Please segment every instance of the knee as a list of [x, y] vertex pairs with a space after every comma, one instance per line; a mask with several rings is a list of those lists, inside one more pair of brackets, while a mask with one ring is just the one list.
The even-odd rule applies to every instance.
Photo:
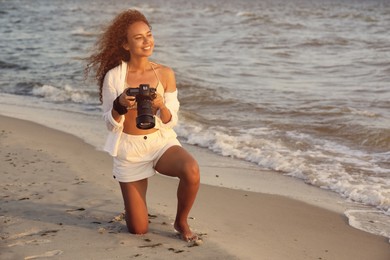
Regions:
[[127, 226], [129, 233], [133, 234], [140, 235], [148, 233], [148, 228], [147, 224], [146, 226], [136, 225], [138, 226], [128, 226], [130, 225]]
[[194, 185], [198, 185], [200, 182], [200, 172], [198, 163], [194, 160], [190, 160], [192, 161], [187, 162], [184, 167], [184, 172], [185, 180], [189, 183]]
[[136, 220], [134, 216], [131, 218], [127, 217], [127, 214], [125, 218], [126, 222], [126, 225], [129, 233], [134, 234], [140, 235], [145, 234], [148, 232], [148, 226], [149, 222], [146, 216], [146, 219], [138, 219]]

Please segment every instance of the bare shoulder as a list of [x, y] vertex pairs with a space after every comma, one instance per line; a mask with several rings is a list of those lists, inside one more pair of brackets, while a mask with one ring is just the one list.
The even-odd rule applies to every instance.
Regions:
[[164, 86], [164, 88], [165, 90], [170, 92], [175, 90], [176, 88], [175, 74], [173, 70], [173, 69], [168, 66], [161, 64], [152, 62], [152, 64], [160, 80]]
[[170, 67], [163, 64], [152, 62], [151, 62], [155, 70], [159, 72], [159, 73], [163, 75], [164, 74], [174, 74], [174, 71]]

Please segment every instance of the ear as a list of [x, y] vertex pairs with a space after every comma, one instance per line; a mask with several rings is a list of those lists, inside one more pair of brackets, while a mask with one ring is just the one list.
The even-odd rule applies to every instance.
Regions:
[[129, 51], [130, 50], [128, 42], [127, 41], [121, 46], [127, 51]]

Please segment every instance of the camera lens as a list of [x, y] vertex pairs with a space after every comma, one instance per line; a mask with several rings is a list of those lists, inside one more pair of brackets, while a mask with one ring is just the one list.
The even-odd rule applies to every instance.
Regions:
[[141, 115], [142, 116], [138, 116], [136, 119], [137, 128], [142, 129], [150, 129], [154, 127], [155, 125], [155, 120], [153, 116], [147, 115]]
[[139, 95], [138, 97], [137, 114], [136, 122], [137, 128], [142, 129], [150, 129], [154, 127], [155, 125], [155, 119], [153, 115], [152, 104], [151, 100], [146, 97], [141, 99]]

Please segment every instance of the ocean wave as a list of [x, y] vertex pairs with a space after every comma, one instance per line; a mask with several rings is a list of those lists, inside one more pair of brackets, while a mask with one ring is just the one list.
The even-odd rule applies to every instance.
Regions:
[[349, 225], [353, 227], [373, 234], [380, 235], [385, 237], [390, 238], [390, 223], [386, 212], [384, 215], [382, 211], [366, 209], [359, 209], [357, 210], [347, 210], [344, 214], [348, 219]]
[[377, 118], [382, 117], [380, 113], [369, 110], [357, 108], [334, 104], [330, 104], [326, 102], [322, 101], [316, 101], [320, 104], [315, 104], [314, 102], [310, 102], [301, 106], [297, 107], [293, 109], [289, 108], [288, 110], [284, 111], [284, 110], [279, 112], [280, 115], [293, 116], [305, 116], [330, 117], [336, 118], [339, 117], [351, 115], [355, 115], [370, 118]]
[[27, 66], [21, 65], [16, 64], [3, 61], [0, 60], [0, 69], [10, 69], [23, 70], [27, 70], [28, 68]]
[[248, 129], [228, 128], [220, 126], [208, 127], [198, 124], [190, 123], [186, 124], [188, 119], [182, 118], [183, 123], [178, 126], [177, 131], [179, 135], [185, 138], [188, 143], [204, 147], [224, 156], [237, 158], [254, 163], [263, 168], [275, 170], [284, 174], [302, 179], [306, 182], [318, 187], [331, 190], [350, 200], [372, 206], [384, 211], [389, 210], [390, 206], [390, 198], [386, 191], [390, 189], [389, 169], [383, 168], [381, 163], [389, 159], [386, 153], [371, 154], [367, 152], [352, 149], [348, 147], [326, 139], [318, 139], [310, 135], [291, 131], [284, 132], [266, 127]]
[[330, 15], [330, 18], [333, 19], [339, 19], [344, 20], [344, 19], [361, 21], [369, 23], [374, 23], [378, 22], [378, 19], [373, 16], [361, 13], [354, 12], [348, 11], [343, 11], [338, 13]]
[[269, 15], [265, 14], [265, 15], [250, 11], [240, 11], [236, 13], [236, 17], [242, 18], [243, 20], [241, 21], [245, 24], [252, 24], [253, 22], [257, 23], [260, 22], [263, 24], [272, 24], [273, 22], [273, 21]]
[[257, 15], [256, 13], [249, 11], [240, 11], [236, 13], [236, 16], [241, 17], [256, 17]]
[[31, 82], [20, 82], [16, 83], [14, 87], [11, 90], [7, 89], [4, 91], [6, 92], [19, 95], [32, 95], [32, 92], [35, 87], [41, 87], [43, 84], [39, 82], [29, 81]]
[[354, 115], [357, 115], [372, 118], [377, 118], [381, 116], [380, 114], [372, 111], [364, 110], [349, 107], [345, 109], [345, 111], [350, 113]]
[[330, 38], [326, 37], [327, 38], [317, 38], [309, 39], [304, 42], [297, 45], [295, 47], [314, 47], [333, 46], [348, 46], [350, 42], [348, 39], [341, 37]]
[[49, 101], [58, 102], [68, 102], [88, 104], [95, 103], [97, 104], [96, 100], [97, 94], [95, 97], [91, 96], [91, 92], [86, 91], [74, 88], [72, 86], [66, 85], [62, 88], [60, 88], [48, 85], [41, 85], [43, 86], [33, 88], [32, 93], [35, 97], [36, 96], [44, 98]]
[[98, 104], [98, 94], [96, 90], [92, 90], [76, 88], [69, 85], [66, 85], [58, 87], [46, 84], [39, 82], [18, 82], [12, 89], [8, 89], [6, 92], [18, 95], [33, 96], [37, 97], [42, 98], [46, 101], [51, 102], [62, 102], [84, 104], [89, 105]]
[[100, 34], [95, 31], [86, 31], [85, 28], [81, 27], [79, 27], [71, 31], [71, 35], [76, 36], [91, 37], [95, 37]]
[[146, 4], [141, 4], [143, 5], [139, 5], [131, 7], [131, 9], [136, 9], [142, 12], [143, 13], [155, 13], [157, 11], [156, 8], [155, 8], [150, 5]]
[[294, 23], [291, 23], [286, 22], [282, 23], [279, 23], [274, 26], [276, 26], [280, 28], [280, 27], [288, 30], [302, 30], [306, 28], [307, 27], [303, 24], [298, 22]]

